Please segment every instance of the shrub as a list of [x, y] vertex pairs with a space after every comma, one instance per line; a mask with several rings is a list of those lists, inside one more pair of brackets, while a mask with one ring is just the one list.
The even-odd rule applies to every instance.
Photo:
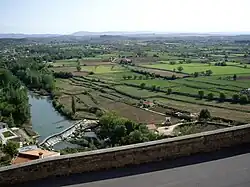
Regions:
[[239, 95], [238, 94], [234, 94], [232, 97], [232, 99], [233, 103], [237, 103], [239, 100]]
[[198, 77], [199, 75], [199, 73], [198, 72], [194, 72], [194, 77]]
[[167, 93], [169, 96], [172, 92], [172, 89], [170, 88], [167, 89]]
[[209, 109], [202, 109], [200, 112], [199, 116], [199, 120], [206, 120], [211, 118], [211, 115], [209, 111], [207, 110]]
[[210, 99], [210, 101], [213, 100], [214, 96], [214, 94], [213, 93], [209, 93], [207, 97], [209, 101]]
[[224, 93], [220, 93], [219, 97], [219, 101], [222, 102], [224, 102], [226, 98], [226, 95]]
[[199, 90], [201, 91], [198, 91], [199, 98], [202, 99], [203, 99], [204, 95], [204, 91], [203, 90]]
[[174, 73], [171, 78], [173, 79], [171, 80], [175, 80], [176, 79], [176, 75]]
[[248, 99], [247, 96], [243, 95], [241, 96], [240, 96], [239, 100], [240, 104], [247, 104], [248, 103]]

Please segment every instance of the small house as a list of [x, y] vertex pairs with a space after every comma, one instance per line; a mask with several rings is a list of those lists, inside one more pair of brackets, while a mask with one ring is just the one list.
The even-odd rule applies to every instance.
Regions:
[[148, 107], [149, 108], [154, 106], [154, 103], [149, 101], [143, 101], [143, 107]]
[[127, 58], [122, 58], [120, 62], [122, 64], [131, 64], [132, 62], [132, 60]]
[[46, 158], [51, 157], [61, 156], [59, 152], [55, 152], [46, 150], [43, 150], [39, 148], [31, 149], [30, 151], [29, 147], [27, 150], [23, 149], [24, 151], [19, 152], [17, 157], [13, 159], [11, 163], [15, 165], [15, 164], [19, 164], [28, 162], [34, 160]]

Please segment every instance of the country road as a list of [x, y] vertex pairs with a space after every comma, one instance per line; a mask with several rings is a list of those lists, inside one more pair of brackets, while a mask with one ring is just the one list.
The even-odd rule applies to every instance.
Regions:
[[177, 159], [170, 161], [164, 161], [157, 163], [153, 163], [144, 165], [118, 169], [107, 171], [75, 175], [68, 177], [60, 177], [41, 180], [20, 185], [19, 187], [66, 187], [250, 187], [250, 144], [235, 148], [227, 149], [217, 152], [205, 154], [201, 154], [184, 158]]

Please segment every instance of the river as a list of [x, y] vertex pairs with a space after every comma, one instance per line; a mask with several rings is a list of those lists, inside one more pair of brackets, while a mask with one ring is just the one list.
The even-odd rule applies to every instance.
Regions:
[[57, 112], [54, 108], [51, 101], [48, 97], [40, 96], [30, 93], [29, 97], [29, 101], [31, 113], [31, 118], [32, 126], [33, 130], [39, 134], [40, 136], [38, 140], [39, 142], [43, 140], [50, 135], [61, 131], [65, 129], [73, 124], [73, 122], [68, 120]]

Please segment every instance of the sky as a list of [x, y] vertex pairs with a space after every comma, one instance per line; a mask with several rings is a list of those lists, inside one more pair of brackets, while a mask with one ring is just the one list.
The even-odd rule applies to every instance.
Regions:
[[70, 34], [79, 31], [101, 32], [106, 31], [142, 31], [165, 32], [250, 32], [250, 26], [249, 22], [250, 14], [250, 0], [0, 0], [0, 33], [15, 33], [38, 34], [52, 33], [55, 34]]

